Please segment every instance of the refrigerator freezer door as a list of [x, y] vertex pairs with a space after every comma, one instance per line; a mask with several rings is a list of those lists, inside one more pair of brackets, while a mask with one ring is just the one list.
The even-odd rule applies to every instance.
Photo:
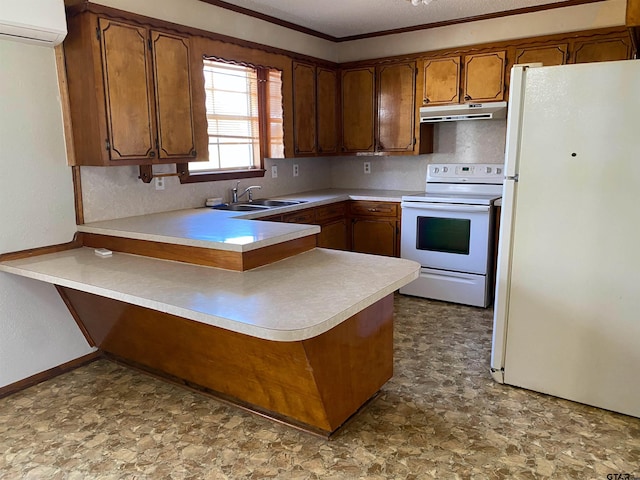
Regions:
[[[640, 284], [640, 143], [638, 139], [637, 114], [640, 110], [640, 61], [623, 61], [531, 69], [527, 71], [521, 126], [521, 139], [512, 238], [509, 300], [507, 307], [506, 342], [504, 368], [505, 383], [640, 417], [640, 314], [638, 288]], [[501, 263], [509, 254], [503, 250]]]

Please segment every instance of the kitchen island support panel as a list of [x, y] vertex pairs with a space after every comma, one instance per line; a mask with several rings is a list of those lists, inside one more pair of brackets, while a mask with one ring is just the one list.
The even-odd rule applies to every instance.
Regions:
[[324, 333], [310, 339], [295, 341], [275, 341], [262, 339], [143, 307], [65, 287], [57, 286], [58, 290], [89, 341], [104, 351], [132, 364], [169, 375], [271, 416], [328, 435], [338, 428], [377, 392], [393, 374], [393, 294], [388, 295]]
[[94, 248], [104, 248], [114, 251], [145, 256], [155, 258], [239, 271], [249, 270], [287, 258], [312, 249], [316, 247], [316, 235], [311, 235], [256, 249], [243, 252], [230, 251], [168, 243], [88, 233], [80, 233], [83, 246]]

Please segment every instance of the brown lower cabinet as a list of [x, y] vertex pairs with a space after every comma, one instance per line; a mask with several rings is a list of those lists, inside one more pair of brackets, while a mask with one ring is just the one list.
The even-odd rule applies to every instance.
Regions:
[[343, 250], [349, 250], [349, 245], [348, 224], [346, 216], [347, 212], [347, 202], [341, 202], [318, 207], [313, 207], [282, 215], [280, 219], [269, 217], [265, 220], [280, 221], [291, 223], [301, 223], [319, 225], [321, 230], [317, 237], [317, 246], [324, 248]]
[[397, 257], [400, 257], [400, 209], [398, 203], [392, 202], [351, 201], [336, 203], [319, 207], [313, 207], [286, 214], [263, 217], [261, 220], [311, 224], [319, 225], [322, 229], [316, 238], [318, 247]]
[[348, 233], [348, 224], [346, 218], [335, 220], [321, 226], [322, 229], [320, 234], [318, 234], [317, 241], [317, 247], [342, 250], [349, 250]]
[[400, 220], [398, 204], [393, 202], [352, 201], [350, 205], [351, 229], [351, 250], [356, 252], [399, 257]]

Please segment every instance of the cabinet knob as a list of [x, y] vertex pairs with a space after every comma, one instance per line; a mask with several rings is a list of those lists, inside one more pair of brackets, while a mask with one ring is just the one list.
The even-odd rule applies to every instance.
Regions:
[[151, 158], [155, 158], [156, 154], [156, 152], [155, 151], [151, 151], [148, 156]]
[[423, 100], [424, 105], [425, 104], [427, 104], [431, 101], [429, 99], [425, 97]]
[[472, 99], [471, 96], [470, 97], [467, 93], [464, 97], [465, 100], [470, 100]]
[[195, 157], [194, 158], [197, 156], [197, 152], [195, 149], [190, 152], [191, 157]]

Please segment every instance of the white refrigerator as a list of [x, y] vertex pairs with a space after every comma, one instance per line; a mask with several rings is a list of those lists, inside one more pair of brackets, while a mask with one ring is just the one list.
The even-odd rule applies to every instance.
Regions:
[[496, 381], [631, 415], [640, 418], [640, 60], [547, 67], [515, 66], [512, 70], [508, 117], [505, 174], [501, 217], [491, 370]]

